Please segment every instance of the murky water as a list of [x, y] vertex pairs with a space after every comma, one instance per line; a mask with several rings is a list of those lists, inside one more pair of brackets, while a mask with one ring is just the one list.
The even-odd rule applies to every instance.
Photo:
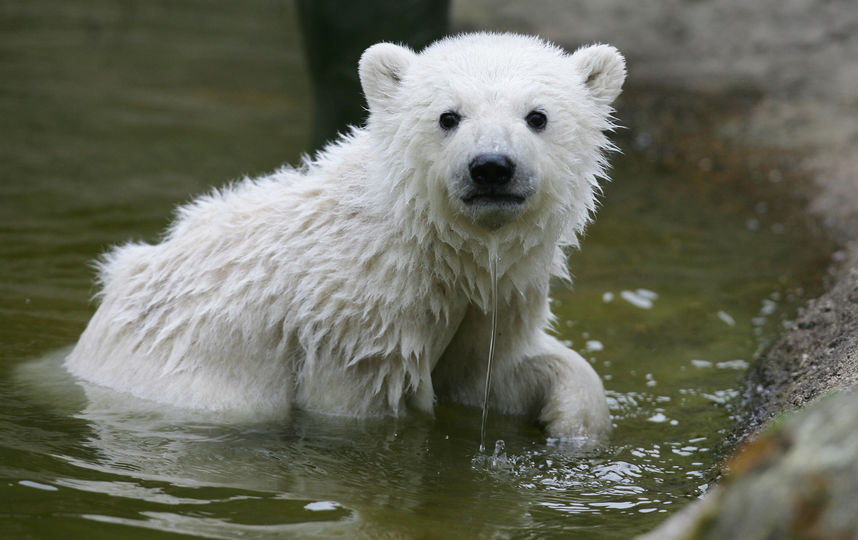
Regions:
[[480, 442], [480, 409], [440, 404], [435, 418], [360, 421], [298, 414], [290, 425], [229, 425], [174, 410], [120, 404], [95, 388], [74, 385], [56, 365], [93, 313], [90, 261], [109, 244], [131, 239], [154, 239], [168, 222], [175, 204], [231, 178], [272, 170], [284, 161], [295, 162], [309, 132], [308, 95], [293, 17], [280, 2], [73, 2], [21, 0], [0, 3], [0, 429], [0, 536], [7, 538], [69, 535], [92, 538], [145, 538], [180, 533], [212, 537], [502, 537], [627, 538], [650, 527], [703, 492], [714, 475], [743, 370], [818, 278], [826, 256], [824, 243], [808, 234], [785, 200], [750, 198], [742, 189], [744, 171], [737, 171], [738, 182], [709, 182], [707, 173], [693, 181], [661, 160], [651, 161], [646, 144], [624, 145], [596, 223], [571, 261], [576, 290], [557, 289], [553, 295], [559, 335], [593, 363], [608, 390], [616, 430], [607, 448], [586, 452], [549, 440], [521, 419], [492, 414], [485, 434], [492, 459], [474, 461]]

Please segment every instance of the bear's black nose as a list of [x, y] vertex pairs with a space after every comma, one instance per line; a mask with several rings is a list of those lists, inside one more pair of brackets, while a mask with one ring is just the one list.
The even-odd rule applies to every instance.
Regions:
[[512, 179], [515, 168], [514, 162], [508, 157], [502, 154], [480, 154], [473, 159], [469, 165], [469, 172], [472, 179], [477, 185], [486, 186], [500, 186], [506, 184]]

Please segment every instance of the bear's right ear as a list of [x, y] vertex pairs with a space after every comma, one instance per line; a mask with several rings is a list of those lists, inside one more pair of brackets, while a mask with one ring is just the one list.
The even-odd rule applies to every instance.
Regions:
[[405, 71], [416, 55], [413, 51], [405, 47], [389, 43], [378, 43], [368, 48], [362, 55], [359, 62], [359, 74], [361, 83], [370, 111], [377, 110], [384, 107], [389, 98], [395, 94]]

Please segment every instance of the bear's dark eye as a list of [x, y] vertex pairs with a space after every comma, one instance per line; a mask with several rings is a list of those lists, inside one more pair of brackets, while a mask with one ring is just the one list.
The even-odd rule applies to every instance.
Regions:
[[442, 129], [447, 130], [451, 130], [457, 127], [461, 120], [461, 116], [457, 113], [450, 111], [441, 114], [439, 118], [439, 124]]
[[547, 116], [542, 112], [534, 110], [527, 114], [525, 118], [526, 122], [530, 128], [536, 131], [541, 131], [546, 128], [547, 122]]

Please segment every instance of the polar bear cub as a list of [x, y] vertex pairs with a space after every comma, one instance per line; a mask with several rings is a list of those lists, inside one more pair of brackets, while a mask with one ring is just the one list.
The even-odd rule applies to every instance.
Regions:
[[504, 413], [530, 415], [556, 437], [602, 437], [611, 427], [602, 383], [589, 364], [547, 332], [552, 320], [548, 299], [550, 277], [568, 278], [563, 249], [573, 245], [594, 210], [598, 179], [604, 176], [613, 102], [625, 79], [625, 60], [612, 46], [586, 46], [571, 54], [532, 36], [479, 33], [446, 38], [418, 53], [391, 43], [376, 44], [363, 53], [358, 70], [370, 113], [365, 127], [353, 129], [298, 169], [285, 168], [265, 177], [243, 180], [183, 206], [160, 244], [127, 244], [114, 249], [100, 260], [100, 305], [65, 364], [82, 379], [144, 398], [182, 407], [235, 413], [254, 420], [287, 416], [292, 407], [338, 415], [362, 416], [401, 415], [409, 408], [431, 412], [436, 398], [481, 406], [489, 342], [490, 250], [497, 255], [499, 322], [489, 407]]

